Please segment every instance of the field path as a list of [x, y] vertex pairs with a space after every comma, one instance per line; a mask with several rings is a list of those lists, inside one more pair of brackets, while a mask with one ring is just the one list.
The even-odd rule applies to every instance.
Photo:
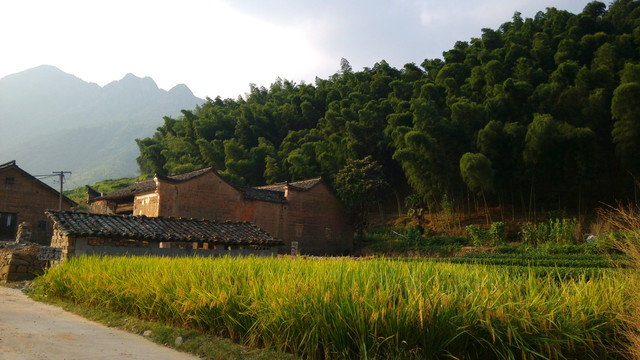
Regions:
[[78, 360], [93, 359], [176, 360], [193, 360], [198, 358], [154, 343], [140, 336], [104, 326], [67, 312], [58, 307], [33, 301], [19, 290], [0, 286], [0, 360], [48, 360], [53, 359]]

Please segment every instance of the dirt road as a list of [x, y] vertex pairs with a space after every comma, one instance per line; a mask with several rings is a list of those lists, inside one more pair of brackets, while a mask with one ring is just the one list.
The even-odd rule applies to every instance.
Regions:
[[158, 345], [142, 337], [95, 323], [51, 305], [35, 302], [18, 290], [0, 286], [0, 360], [51, 360], [55, 359], [76, 360], [94, 359], [177, 360], [193, 360], [199, 358]]

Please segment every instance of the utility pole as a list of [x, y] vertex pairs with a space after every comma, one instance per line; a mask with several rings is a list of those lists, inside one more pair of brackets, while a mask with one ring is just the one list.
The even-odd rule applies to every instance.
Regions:
[[59, 176], [60, 185], [59, 198], [59, 211], [63, 210], [62, 209], [63, 186], [64, 178], [64, 174], [71, 174], [71, 172], [69, 171], [60, 171], [56, 172], [51, 172]]

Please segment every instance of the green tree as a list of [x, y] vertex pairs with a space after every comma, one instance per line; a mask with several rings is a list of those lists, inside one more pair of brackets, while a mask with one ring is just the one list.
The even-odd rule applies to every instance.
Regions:
[[387, 188], [388, 186], [383, 174], [381, 165], [376, 162], [369, 156], [359, 160], [350, 160], [336, 175], [334, 181], [334, 186], [337, 194], [344, 204], [351, 218], [353, 226], [359, 240], [362, 240], [369, 223], [369, 211], [371, 207], [377, 204], [383, 190]]
[[612, 102], [611, 112], [615, 121], [612, 133], [616, 153], [625, 169], [632, 175], [637, 185], [640, 174], [640, 105], [638, 101], [640, 98], [640, 65], [627, 64], [622, 74], [622, 84], [615, 89]]
[[470, 190], [480, 194], [482, 196], [483, 200], [487, 224], [490, 224], [491, 220], [486, 199], [486, 192], [494, 192], [494, 171], [490, 160], [483, 153], [465, 153], [460, 160], [460, 172], [463, 180]]

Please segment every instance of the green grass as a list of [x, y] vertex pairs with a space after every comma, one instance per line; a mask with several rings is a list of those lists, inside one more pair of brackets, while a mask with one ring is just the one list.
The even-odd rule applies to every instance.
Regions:
[[51, 269], [35, 283], [40, 292], [92, 307], [99, 307], [180, 327], [196, 329], [227, 337], [250, 346], [266, 347], [308, 358], [526, 358], [617, 358], [624, 347], [624, 322], [620, 315], [628, 312], [627, 305], [630, 294], [626, 290], [628, 275], [612, 269], [594, 278], [581, 277], [561, 279], [537, 274], [532, 269], [514, 272], [504, 268], [479, 265], [442, 263], [430, 261], [357, 260], [337, 259], [318, 260], [282, 258], [224, 258], [218, 259], [116, 258], [80, 257]]

